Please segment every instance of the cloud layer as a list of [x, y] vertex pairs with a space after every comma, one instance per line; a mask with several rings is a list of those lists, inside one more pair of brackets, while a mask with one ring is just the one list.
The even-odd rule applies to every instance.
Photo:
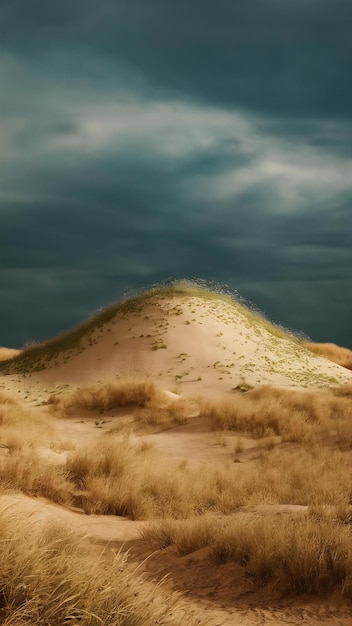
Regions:
[[64, 1], [57, 6], [39, 0], [29, 3], [5, 1], [2, 69], [0, 166], [1, 170], [0, 239], [0, 344], [16, 346], [57, 333], [129, 291], [171, 277], [201, 277], [225, 282], [261, 307], [273, 319], [322, 341], [335, 341], [352, 347], [350, 322], [352, 303], [352, 92], [349, 77], [352, 53], [347, 23], [352, 14], [349, 2], [256, 0], [249, 2], [160, 2]]

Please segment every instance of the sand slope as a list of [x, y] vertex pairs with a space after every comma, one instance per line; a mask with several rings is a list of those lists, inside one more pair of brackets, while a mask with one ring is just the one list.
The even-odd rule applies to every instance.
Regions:
[[208, 394], [229, 392], [233, 388], [244, 383], [254, 386], [263, 383], [294, 387], [313, 387], [352, 382], [352, 372], [305, 349], [300, 343], [289, 336], [278, 332], [264, 320], [257, 317], [240, 305], [216, 297], [208, 298], [184, 294], [154, 297], [135, 310], [119, 312], [110, 320], [92, 328], [83, 336], [78, 346], [47, 359], [42, 357], [34, 366], [44, 380], [74, 383], [90, 383], [127, 375], [146, 375], [157, 379], [169, 388], [182, 389], [182, 394], [197, 393]]

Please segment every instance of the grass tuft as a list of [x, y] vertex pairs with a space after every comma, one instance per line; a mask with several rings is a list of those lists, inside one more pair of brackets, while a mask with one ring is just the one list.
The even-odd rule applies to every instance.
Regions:
[[321, 356], [330, 360], [345, 368], [352, 370], [352, 351], [347, 348], [341, 347], [333, 343], [325, 343], [303, 342], [303, 347], [319, 356]]
[[350, 417], [352, 413], [352, 385], [344, 385], [330, 389], [309, 391], [294, 391], [272, 387], [268, 385], [255, 388], [243, 394], [236, 394], [233, 398], [220, 401], [205, 399], [201, 400], [201, 411], [202, 415], [209, 418], [214, 430], [237, 430], [248, 433], [258, 438], [273, 435], [280, 435], [283, 441], [299, 442], [314, 441], [332, 429], [346, 430], [350, 429]]
[[149, 379], [125, 378], [122, 380], [110, 383], [98, 384], [80, 388], [71, 394], [67, 396], [52, 395], [49, 399], [48, 403], [59, 412], [65, 413], [73, 407], [94, 410], [107, 411], [115, 408], [136, 405], [142, 407], [149, 407], [156, 406], [161, 403], [165, 403], [165, 396], [161, 390]]
[[[0, 618], [3, 626], [35, 625], [40, 626], [61, 626], [65, 624], [80, 624], [86, 626], [159, 626], [173, 623], [168, 615], [170, 604], [167, 610], [165, 600], [158, 588], [151, 589], [139, 575], [128, 570], [125, 557], [119, 552], [110, 562], [104, 555], [97, 555], [88, 542], [62, 525], [55, 523], [44, 525], [35, 520], [26, 518], [9, 508], [0, 510], [0, 533], [1, 539], [0, 562]], [[176, 600], [171, 598], [171, 606]]]
[[181, 555], [188, 554], [205, 547], [209, 547], [209, 558], [216, 563], [233, 561], [240, 565], [258, 587], [272, 582], [285, 594], [309, 594], [324, 595], [338, 588], [349, 598], [351, 598], [352, 555], [351, 534], [348, 527], [333, 523], [329, 518], [317, 521], [305, 515], [296, 514], [290, 517], [280, 517], [273, 515], [267, 515], [259, 518], [235, 517], [229, 520], [205, 516], [184, 521], [164, 520], [142, 531], [143, 538], [157, 544], [160, 549], [174, 544]]

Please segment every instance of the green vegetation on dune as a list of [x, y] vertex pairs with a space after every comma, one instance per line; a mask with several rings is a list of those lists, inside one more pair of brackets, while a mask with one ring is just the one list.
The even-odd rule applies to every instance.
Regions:
[[73, 329], [42, 342], [29, 346], [12, 359], [0, 362], [0, 372], [7, 374], [17, 372], [40, 371], [57, 360], [61, 355], [79, 351], [84, 349], [84, 339], [89, 338], [94, 331], [108, 323], [117, 316], [123, 317], [127, 314], [139, 315], [144, 310], [145, 306], [150, 305], [154, 301], [177, 297], [198, 298], [212, 302], [221, 301], [232, 307], [234, 311], [244, 315], [255, 329], [263, 328], [272, 335], [281, 339], [296, 340], [295, 337], [269, 321], [258, 313], [253, 311], [227, 294], [210, 290], [188, 281], [177, 281], [166, 285], [158, 286], [109, 306], [93, 317], [85, 321]]

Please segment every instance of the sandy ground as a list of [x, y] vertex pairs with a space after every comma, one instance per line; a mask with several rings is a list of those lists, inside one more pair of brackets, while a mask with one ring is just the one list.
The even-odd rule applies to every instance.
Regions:
[[[177, 590], [182, 600], [182, 606], [174, 616], [179, 623], [202, 626], [246, 626], [269, 625], [275, 626], [308, 624], [316, 626], [352, 626], [352, 609], [338, 596], [327, 599], [305, 598], [280, 598], [273, 588], [253, 593], [250, 582], [244, 578], [240, 567], [232, 563], [211, 566], [207, 559], [207, 550], [203, 549], [186, 556], [179, 556], [173, 547], [162, 550], [155, 550], [146, 542], [141, 539], [140, 531], [148, 525], [148, 521], [133, 521], [123, 517], [112, 516], [84, 515], [80, 509], [62, 507], [42, 498], [32, 498], [15, 493], [0, 495], [0, 508], [10, 506], [17, 509], [20, 515], [36, 517], [41, 524], [49, 520], [60, 521], [87, 536], [100, 553], [103, 549], [113, 553], [120, 549], [129, 551], [129, 562], [132, 569], [137, 566], [151, 584], [166, 578], [162, 585], [166, 595]], [[210, 433], [205, 420], [193, 417], [185, 425], [143, 436], [143, 440], [152, 440], [164, 458], [185, 459], [192, 464], [205, 463], [214, 460], [233, 463], [236, 434]], [[69, 418], [57, 418], [56, 425], [58, 438], [67, 441], [76, 446], [95, 440], [120, 420], [129, 418], [131, 414], [125, 411], [108, 419], [101, 427], [96, 425], [96, 415], [75, 415]], [[288, 515], [304, 514], [306, 507], [294, 506], [263, 506], [246, 506], [236, 514], [250, 517], [269, 514]], [[239, 471], [245, 471], [246, 465], [252, 461], [258, 451], [258, 441], [242, 437], [243, 449]], [[18, 396], [22, 395], [20, 379], [0, 381], [5, 388], [19, 391]], [[33, 396], [24, 400], [34, 406], [33, 397], [43, 398], [45, 394], [39, 383], [34, 383]], [[49, 450], [43, 450], [55, 463], [64, 461], [65, 453], [56, 453]]]
[[[10, 394], [39, 411], [52, 393], [66, 393], [82, 384], [112, 380], [124, 375], [149, 375], [165, 388], [183, 395], [228, 396], [234, 393], [233, 388], [244, 383], [252, 385], [267, 383], [293, 388], [326, 386], [331, 384], [352, 382], [352, 372], [310, 353], [294, 343], [275, 336], [224, 302], [206, 302], [199, 298], [182, 297], [177, 299], [164, 299], [140, 312], [127, 314], [106, 324], [86, 337], [80, 349], [59, 357], [56, 363], [48, 363], [44, 370], [32, 374], [0, 376], [0, 390]], [[274, 588], [254, 593], [249, 581], [244, 578], [240, 568], [233, 563], [209, 565], [206, 548], [181, 558], [172, 547], [154, 551], [141, 537], [140, 532], [149, 522], [138, 522], [115, 516], [84, 515], [81, 511], [58, 506], [44, 499], [6, 493], [0, 496], [0, 507], [12, 506], [22, 515], [38, 516], [38, 524], [51, 519], [61, 520], [86, 535], [98, 550], [128, 550], [131, 567], [139, 566], [149, 582], [158, 581], [169, 575], [163, 584], [166, 594], [177, 589], [184, 603], [177, 618], [180, 625], [217, 626], [297, 625], [352, 626], [352, 609], [338, 596], [327, 599], [301, 598], [280, 599]], [[200, 464], [215, 460], [226, 463], [234, 461], [237, 434], [211, 433], [206, 420], [193, 416], [184, 425], [143, 435], [143, 439], [154, 443], [163, 457]], [[132, 409], [105, 414], [103, 420], [90, 412], [78, 411], [68, 418], [56, 418], [56, 438], [76, 447], [95, 440], [124, 420], [127, 424], [134, 414]], [[248, 516], [269, 514], [288, 515], [304, 514], [305, 508], [287, 505], [274, 507], [247, 507], [235, 514]], [[242, 449], [238, 471], [243, 471], [258, 455], [258, 441], [241, 436]], [[66, 452], [42, 451], [54, 463], [64, 463]], [[6, 462], [7, 449], [0, 447], [0, 461]]]
[[[172, 547], [151, 552], [149, 545], [140, 538], [140, 530], [150, 522], [132, 521], [126, 518], [110, 516], [85, 515], [54, 504], [42, 498], [30, 498], [21, 494], [0, 495], [0, 508], [7, 507], [17, 510], [19, 515], [37, 518], [38, 524], [52, 520], [59, 521], [85, 535], [96, 547], [99, 552], [104, 549], [114, 553], [118, 550], [129, 550], [130, 568], [143, 572], [146, 580], [152, 583], [159, 582], [166, 576], [162, 586], [166, 594], [176, 591], [180, 594], [182, 608], [174, 615], [180, 619], [180, 624], [191, 624], [202, 626], [245, 626], [268, 625], [278, 626], [286, 624], [306, 624], [328, 626], [352, 626], [352, 608], [347, 607], [338, 595], [327, 600], [310, 598], [291, 598], [283, 600], [275, 593], [275, 589], [252, 592], [250, 583], [244, 578], [240, 567], [232, 563], [210, 566], [207, 560], [207, 550], [203, 549], [186, 556], [179, 556]], [[281, 515], [301, 514], [305, 507], [291, 506], [278, 506], [274, 507], [248, 507], [236, 514], [240, 516], [261, 515], [275, 511]]]
[[[61, 522], [88, 537], [99, 553], [104, 550], [107, 555], [120, 550], [128, 550], [131, 570], [137, 568], [150, 583], [158, 583], [163, 580], [163, 589], [166, 595], [177, 591], [182, 602], [174, 616], [179, 623], [203, 626], [245, 626], [268, 625], [278, 626], [286, 624], [297, 625], [304, 624], [328, 626], [352, 626], [352, 607], [347, 607], [339, 595], [328, 599], [304, 598], [290, 598], [283, 600], [275, 593], [275, 589], [267, 589], [253, 593], [249, 581], [244, 578], [240, 567], [232, 563], [210, 566], [207, 557], [207, 550], [203, 549], [186, 556], [179, 556], [173, 547], [162, 550], [151, 551], [150, 546], [140, 538], [140, 530], [147, 526], [149, 522], [130, 520], [122, 517], [87, 515], [56, 505], [42, 498], [30, 498], [21, 494], [0, 495], [0, 508], [10, 506], [22, 516], [35, 517], [40, 525], [51, 520]], [[281, 515], [301, 514], [305, 507], [276, 506], [272, 507], [248, 507], [237, 514], [251, 516], [275, 512]]]

